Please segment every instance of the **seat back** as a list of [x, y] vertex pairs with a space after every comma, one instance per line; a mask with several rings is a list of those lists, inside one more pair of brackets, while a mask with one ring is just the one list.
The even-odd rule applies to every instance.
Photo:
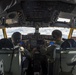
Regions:
[[[76, 56], [76, 42], [73, 39], [68, 39], [63, 42], [61, 46], [61, 58], [60, 59], [61, 60], [61, 64], [60, 65], [61, 65], [61, 69], [62, 69], [63, 75], [64, 73], [69, 73], [75, 75], [76, 74], [76, 71], [75, 70], [76, 70], [76, 68], [74, 68], [73, 72], [72, 72], [72, 69], [74, 65], [69, 66], [68, 64], [72, 63], [73, 62], [73, 57], [75, 57]], [[72, 73], [71, 72], [72, 72]]]
[[64, 41], [61, 46], [62, 49], [71, 48], [76, 48], [76, 41], [73, 39], [68, 39]]
[[41, 54], [37, 49], [33, 54], [33, 68], [34, 72], [40, 72], [41, 62]]
[[[70, 49], [70, 51], [69, 50], [67, 50], [67, 48], [69, 49], [69, 48], [75, 48], [76, 47], [76, 42], [73, 39], [69, 39], [63, 42], [60, 49], [58, 50], [57, 47], [52, 46], [49, 48], [48, 54], [51, 60], [52, 58], [55, 58], [54, 63], [49, 63], [49, 69], [51, 69], [49, 70], [49, 75], [59, 75], [59, 71], [60, 71], [60, 65], [61, 65], [63, 71], [65, 71], [65, 72], [70, 72], [70, 70], [71, 70], [72, 66], [69, 66], [67, 65], [71, 60], [74, 57], [74, 55], [76, 55], [76, 53], [74, 52], [76, 50]], [[74, 75], [76, 74], [76, 72], [75, 71], [73, 72], [74, 73]], [[50, 70], [52, 70], [50, 71]], [[62, 48], [62, 49], [61, 49]], [[51, 66], [50, 65], [51, 65]], [[52, 72], [51, 72], [52, 71]]]
[[[21, 53], [17, 50], [13, 52], [13, 50], [1, 49], [0, 50], [0, 60], [4, 60], [3, 61], [4, 68], [3, 66], [4, 70], [4, 75], [21, 75]], [[12, 57], [13, 57], [13, 58], [12, 59]], [[11, 61], [11, 60], [12, 60], [13, 61]], [[12, 62], [12, 65], [11, 63]], [[10, 68], [10, 67], [11, 67], [12, 68]], [[11, 69], [11, 72], [10, 70]]]
[[0, 63], [0, 75], [4, 75], [4, 69], [3, 66], [4, 68], [3, 61], [3, 60], [1, 60]]
[[48, 61], [48, 75], [59, 75], [59, 71], [60, 63], [59, 64], [60, 60], [59, 62], [60, 55], [61, 54], [57, 52], [56, 48], [60, 47], [59, 48], [61, 47], [58, 45], [53, 45], [49, 47], [48, 46], [47, 52], [47, 56], [49, 60]]
[[[73, 63], [73, 57], [75, 57], [76, 55], [76, 49], [67, 49], [69, 50], [66, 49], [64, 50], [62, 50], [61, 53], [61, 64], [62, 72], [71, 73], [71, 71], [74, 65], [69, 66], [68, 63], [69, 65], [72, 61]], [[76, 75], [76, 67], [74, 68], [72, 73], [74, 74], [72, 75]]]

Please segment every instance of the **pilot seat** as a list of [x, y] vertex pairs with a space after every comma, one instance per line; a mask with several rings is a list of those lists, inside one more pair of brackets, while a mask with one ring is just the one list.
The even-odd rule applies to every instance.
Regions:
[[0, 62], [2, 59], [3, 63], [3, 67], [4, 71], [3, 75], [21, 75], [21, 51], [20, 53], [19, 48], [15, 49], [14, 48], [12, 43], [11, 40], [4, 38], [0, 40]]
[[68, 39], [64, 41], [61, 46], [60, 59], [60, 68], [61, 70], [60, 75], [76, 75], [75, 69], [76, 70], [75, 66], [76, 64], [76, 59], [75, 61], [76, 57], [76, 41], [73, 39]]
[[41, 65], [41, 55], [40, 51], [36, 49], [36, 50], [33, 51], [32, 56], [32, 66], [34, 75], [40, 75]]

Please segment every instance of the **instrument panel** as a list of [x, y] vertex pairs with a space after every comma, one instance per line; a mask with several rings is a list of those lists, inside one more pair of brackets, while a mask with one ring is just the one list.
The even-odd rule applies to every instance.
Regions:
[[50, 35], [35, 35], [37, 36], [33, 35], [23, 35], [22, 38], [23, 36], [23, 40], [32, 39], [43, 39], [48, 40], [52, 40], [52, 36]]
[[29, 43], [31, 48], [35, 48], [39, 47], [43, 45], [45, 45], [45, 40], [52, 40], [52, 36], [50, 35], [36, 35], [32, 34], [34, 35], [23, 35], [23, 40], [28, 40], [27, 43], [28, 45]]

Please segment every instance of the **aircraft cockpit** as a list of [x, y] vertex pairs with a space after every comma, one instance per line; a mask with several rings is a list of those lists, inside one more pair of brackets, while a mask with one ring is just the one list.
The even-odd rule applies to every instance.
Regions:
[[[76, 0], [37, 0], [0, 0], [0, 75], [39, 75], [76, 75], [76, 36]], [[54, 30], [57, 29], [61, 31], [62, 33], [62, 35], [63, 43], [60, 45], [55, 44], [55, 40], [52, 36], [52, 31]], [[15, 32], [20, 32], [22, 35], [22, 41], [18, 43], [18, 46], [15, 46], [15, 48], [13, 42], [12, 44], [11, 35]], [[24, 44], [25, 47], [24, 48], [22, 44]], [[63, 20], [64, 19], [66, 20]]]
[[[52, 74], [54, 75], [58, 74], [58, 72], [61, 74], [64, 72], [70, 72], [70, 70], [74, 67], [75, 68], [75, 62], [73, 63], [69, 63], [72, 58], [73, 60], [72, 56], [73, 58], [73, 55], [75, 60], [75, 52], [74, 54], [75, 49], [70, 48], [68, 49], [63, 49], [61, 50], [61, 54], [60, 56], [60, 51], [57, 47], [57, 51], [56, 48], [54, 45], [54, 43], [50, 45], [54, 46], [53, 47], [53, 49], [55, 48], [54, 52], [55, 56], [51, 57], [52, 60], [49, 59], [49, 56], [46, 55], [47, 48], [50, 43], [50, 42], [54, 41], [54, 40], [51, 35], [42, 35], [42, 32], [41, 34], [39, 30], [41, 29], [38, 29], [38, 25], [36, 29], [33, 30], [35, 30], [34, 33], [29, 33], [26, 35], [22, 35], [22, 39], [25, 43], [26, 47], [25, 48], [30, 51], [30, 53], [34, 53], [33, 50], [34, 52], [35, 50], [35, 54], [32, 55], [32, 54], [31, 55], [31, 57], [33, 61], [32, 62], [32, 66], [33, 64], [34, 68], [32, 68], [34, 73], [34, 75], [38, 74], [38, 75], [40, 74], [40, 70], [42, 69], [42, 73], [46, 73], [44, 74], [48, 73], [48, 75], [50, 75], [50, 73], [54, 73]], [[18, 62], [22, 59], [17, 58], [21, 56], [20, 52], [17, 51], [17, 48], [14, 54], [13, 62], [12, 62], [13, 64], [12, 65], [14, 66], [15, 63], [16, 67], [17, 70], [14, 70], [14, 67], [12, 67], [11, 72], [12, 70], [13, 74], [17, 74], [15, 73], [22, 75], [20, 74], [21, 72], [21, 65], [20, 67]], [[8, 61], [9, 60], [13, 57], [12, 56], [13, 51], [10, 50], [10, 51], [6, 49], [3, 50], [4, 49], [1, 49], [2, 51], [0, 53], [4, 53], [0, 55], [2, 56], [1, 57], [0, 59], [1, 59], [5, 60], [4, 62], [7, 62], [5, 63], [4, 64], [5, 66], [6, 64], [6, 63], [10, 63], [9, 64], [11, 63], [7, 61], [6, 60], [6, 57]], [[26, 68], [24, 68], [24, 72], [25, 70], [24, 74], [27, 75], [28, 75], [27, 73], [28, 64], [28, 60], [27, 62], [25, 61], [27, 65], [26, 66], [25, 64]], [[56, 64], [60, 64], [58, 63], [63, 62], [59, 65], [63, 66], [61, 67], [62, 69], [62, 73], [60, 70], [60, 72], [58, 71], [59, 69], [58, 67], [60, 66]], [[69, 35], [67, 35], [67, 38], [70, 37], [68, 38], [73, 37], [71, 36], [73, 35], [69, 34], [69, 30], [71, 33], [71, 29], [69, 29], [68, 32]], [[6, 67], [4, 66], [6, 72], [8, 71], [10, 66], [8, 67], [8, 64]], [[67, 66], [67, 64], [70, 65], [68, 64], [74, 64], [74, 65], [72, 65], [73, 67], [70, 66]], [[53, 27], [49, 30], [55, 29], [55, 27]], [[10, 28], [11, 30], [10, 30], [9, 29], [5, 29], [10, 31], [11, 31], [13, 29]], [[47, 65], [46, 64], [48, 65], [48, 70], [46, 66], [43, 65]], [[71, 72], [75, 74], [75, 72], [74, 70]], [[42, 65], [41, 66], [40, 68], [40, 61]], [[67, 28], [62, 28], [64, 29], [60, 29], [63, 30]], [[3, 63], [3, 62], [2, 60], [1, 63], [2, 65]], [[30, 68], [28, 71], [29, 72], [30, 72]], [[39, 51], [41, 51], [41, 55], [40, 53]], [[68, 67], [68, 71], [67, 68], [65, 67]], [[50, 32], [49, 32], [50, 34], [52, 33]], [[65, 48], [67, 46], [63, 47]], [[22, 58], [25, 59], [25, 57]], [[18, 59], [17, 60], [17, 61], [14, 60]], [[38, 52], [36, 51], [39, 50]], [[51, 53], [53, 52], [48, 52]], [[6, 55], [4, 54], [7, 53]], [[5, 73], [8, 74], [10, 73]], [[46, 31], [45, 29], [44, 31]], [[7, 32], [8, 35], [8, 31]], [[67, 60], [68, 58], [68, 62]], [[7, 66], [8, 68], [6, 68]], [[50, 70], [51, 68], [51, 72]], [[46, 61], [48, 62], [45, 62]], [[65, 61], [67, 62], [64, 62]], [[46, 69], [43, 69], [44, 68]], [[16, 71], [18, 72], [15, 72]]]

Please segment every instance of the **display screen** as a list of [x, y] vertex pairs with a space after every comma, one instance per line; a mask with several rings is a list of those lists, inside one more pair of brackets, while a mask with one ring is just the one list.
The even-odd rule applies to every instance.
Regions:
[[37, 41], [36, 40], [32, 40], [30, 41], [31, 47], [36, 47], [37, 45]]
[[44, 43], [44, 41], [42, 40], [37, 40], [37, 44], [39, 45], [43, 45]]
[[30, 41], [31, 48], [32, 47], [37, 47], [44, 44], [44, 41], [42, 40], [34, 40], [36, 39]]

